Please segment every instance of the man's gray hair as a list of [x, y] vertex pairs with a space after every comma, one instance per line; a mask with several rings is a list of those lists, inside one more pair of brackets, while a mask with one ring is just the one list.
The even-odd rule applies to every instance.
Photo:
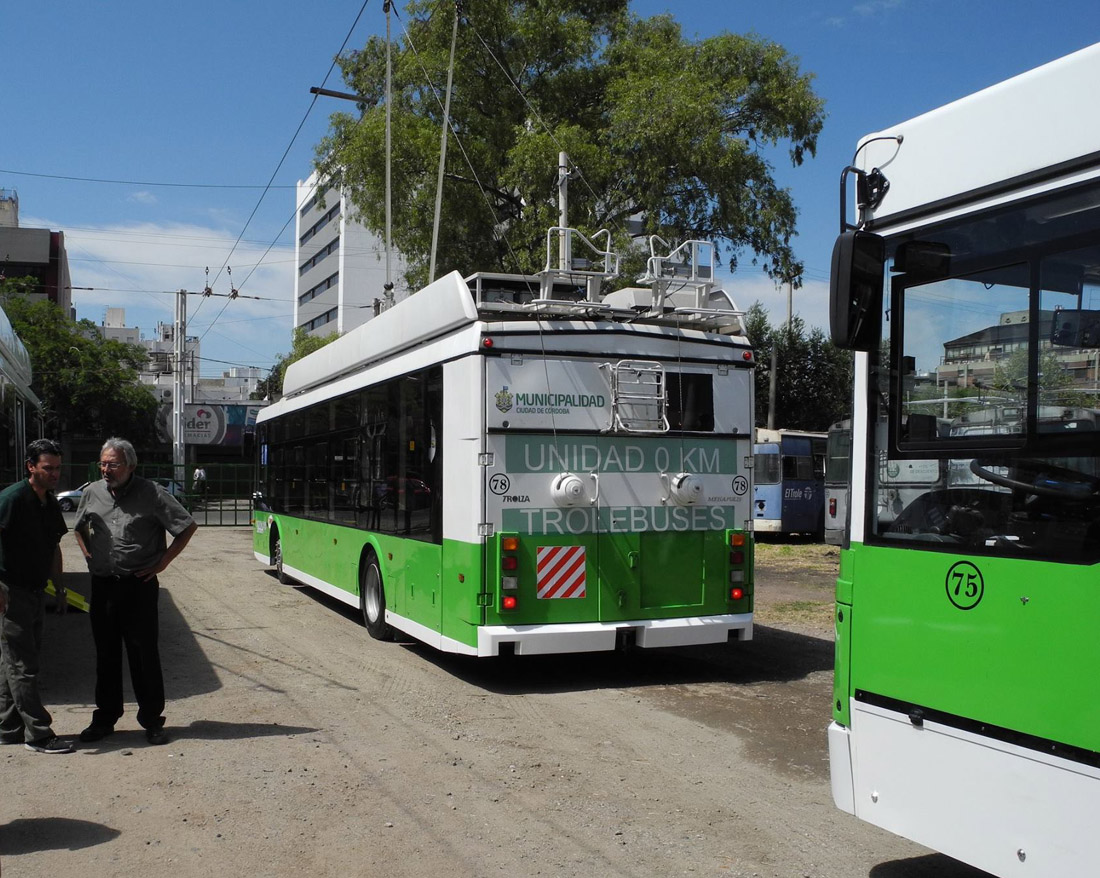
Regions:
[[111, 437], [106, 440], [102, 447], [101, 452], [109, 449], [117, 452], [123, 455], [126, 465], [132, 467], [137, 465], [137, 455], [133, 445], [128, 440], [118, 437]]

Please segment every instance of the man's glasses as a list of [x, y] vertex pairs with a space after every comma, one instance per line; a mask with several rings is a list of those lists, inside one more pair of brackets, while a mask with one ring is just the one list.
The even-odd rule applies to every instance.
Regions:
[[110, 462], [100, 461], [98, 465], [100, 469], [104, 469], [112, 471], [119, 469], [125, 465], [124, 463], [116, 462]]

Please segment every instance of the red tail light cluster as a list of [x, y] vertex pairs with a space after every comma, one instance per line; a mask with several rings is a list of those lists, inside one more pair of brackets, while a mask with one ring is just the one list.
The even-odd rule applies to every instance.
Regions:
[[751, 544], [746, 534], [741, 531], [730, 531], [729, 536], [729, 601], [742, 601], [751, 590]]
[[500, 585], [500, 610], [505, 611], [515, 611], [518, 607], [518, 599], [516, 593], [518, 589], [518, 560], [519, 540], [518, 536], [502, 536], [500, 540], [500, 568], [501, 572]]

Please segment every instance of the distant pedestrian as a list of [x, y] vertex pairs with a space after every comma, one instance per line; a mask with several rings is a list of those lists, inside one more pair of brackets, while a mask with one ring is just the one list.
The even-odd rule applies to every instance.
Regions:
[[42, 439], [28, 444], [26, 464], [27, 478], [0, 492], [0, 581], [5, 585], [5, 604], [0, 621], [0, 742], [7, 744], [24, 743], [27, 749], [40, 753], [59, 754], [72, 752], [71, 744], [56, 737], [52, 728], [52, 717], [41, 701], [38, 684], [45, 606], [45, 588], [51, 578], [59, 598], [64, 599], [60, 539], [68, 530], [59, 504], [54, 494], [61, 473], [61, 451], [54, 441]]
[[[96, 654], [95, 710], [90, 725], [80, 733], [81, 742], [95, 742], [112, 733], [123, 713], [122, 654], [125, 647], [133, 690], [138, 704], [137, 721], [144, 728], [149, 744], [167, 744], [163, 715], [165, 697], [159, 652], [158, 575], [183, 550], [198, 526], [184, 507], [160, 485], [136, 475], [137, 456], [131, 442], [116, 437], [107, 439], [101, 450], [99, 465], [103, 478], [90, 484], [83, 493], [74, 526], [77, 542], [89, 564], [92, 581], [90, 615]], [[167, 544], [166, 533], [174, 535], [171, 544]]]
[[206, 491], [206, 482], [207, 476], [204, 468], [200, 465], [194, 470], [193, 477], [193, 493], [197, 496], [201, 497], [205, 495]]

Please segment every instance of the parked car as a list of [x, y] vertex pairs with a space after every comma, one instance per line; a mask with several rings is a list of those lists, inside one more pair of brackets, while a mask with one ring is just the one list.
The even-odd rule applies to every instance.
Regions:
[[[77, 488], [57, 493], [56, 495], [62, 510], [67, 512], [75, 510], [79, 504], [83, 492], [91, 482], [86, 482]], [[155, 477], [150, 480], [165, 488], [167, 492], [183, 502], [185, 495], [185, 489], [177, 482], [167, 478]]]
[[182, 499], [185, 494], [184, 488], [177, 482], [168, 478], [156, 477], [150, 480], [165, 488], [169, 494], [178, 499]]
[[60, 492], [56, 494], [61, 509], [66, 512], [75, 510], [80, 501], [83, 492], [91, 482], [85, 482], [77, 488], [66, 491]]

